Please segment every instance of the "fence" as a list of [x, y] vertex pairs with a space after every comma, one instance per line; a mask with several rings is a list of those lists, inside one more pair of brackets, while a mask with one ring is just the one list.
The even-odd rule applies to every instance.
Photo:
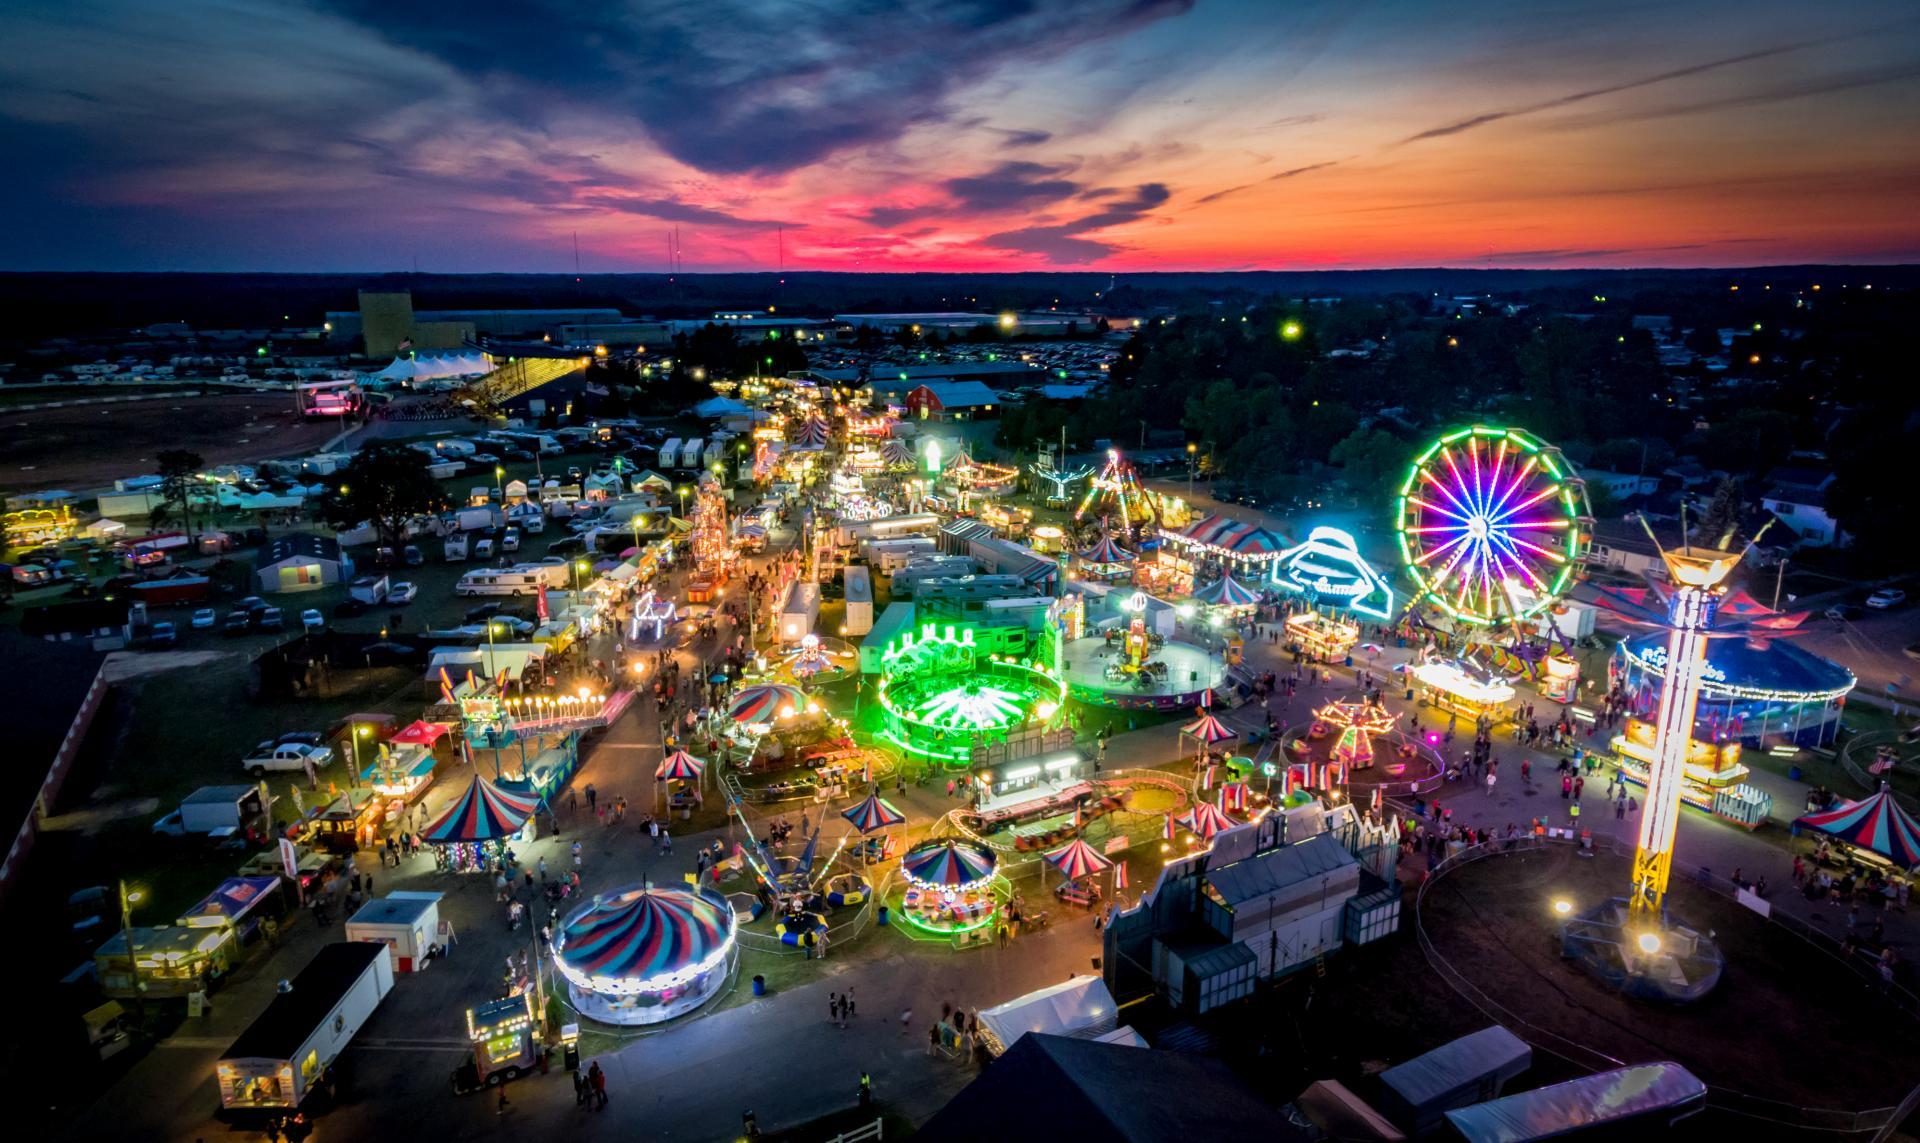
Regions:
[[[1422, 909], [1429, 889], [1452, 871], [1482, 860], [1581, 844], [1575, 840], [1525, 836], [1514, 839], [1494, 839], [1448, 855], [1422, 881], [1414, 899], [1414, 931], [1423, 955], [1439, 977], [1487, 1016], [1506, 1025], [1531, 1044], [1580, 1067], [1598, 1071], [1624, 1066], [1624, 1062], [1535, 1025], [1500, 1004], [1452, 967], [1434, 946], [1423, 924]], [[1897, 1107], [1852, 1111], [1801, 1107], [1725, 1087], [1709, 1085], [1709, 1105], [1719, 1110], [1811, 1131], [1856, 1134], [1878, 1131], [1896, 1120]], [[1856, 962], [1841, 957], [1833, 939], [1793, 915], [1771, 910], [1766, 919], [1882, 989], [1887, 999], [1910, 1017], [1920, 1019], [1920, 997], [1900, 986], [1883, 983]], [[1687, 874], [1693, 884], [1737, 901], [1735, 883], [1696, 866]], [[1594, 838], [1588, 843], [1593, 850], [1617, 856], [1631, 856], [1628, 850], [1610, 838]], [[1675, 866], [1674, 877], [1682, 876], [1682, 868]]]
[[[1898, 744], [1900, 733], [1893, 731], [1872, 731], [1854, 736], [1838, 750], [1837, 757], [1843, 769], [1863, 792], [1870, 794], [1878, 791], [1884, 780], [1867, 772], [1854, 758], [1855, 749], [1867, 748], [1870, 753], [1883, 745]], [[1894, 801], [1910, 812], [1920, 813], [1920, 800], [1893, 790]]]

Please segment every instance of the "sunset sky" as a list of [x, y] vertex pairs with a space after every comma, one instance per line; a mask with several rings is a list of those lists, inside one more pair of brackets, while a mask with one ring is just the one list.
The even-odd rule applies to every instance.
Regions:
[[0, 8], [1, 269], [570, 271], [576, 231], [585, 271], [660, 271], [676, 226], [687, 270], [750, 270], [791, 269], [928, 270], [1158, 270], [1417, 266], [1678, 266], [1920, 261], [1920, 8], [1909, 2], [1296, 2], [1289, 0], [704, 0], [700, 3], [473, 0], [447, 5], [367, 0], [11, 0]]

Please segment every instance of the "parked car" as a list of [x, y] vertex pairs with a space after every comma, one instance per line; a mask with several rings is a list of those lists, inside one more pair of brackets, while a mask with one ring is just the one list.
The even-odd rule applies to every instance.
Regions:
[[318, 731], [294, 731], [284, 733], [274, 740], [274, 745], [301, 744], [315, 746], [322, 744], [325, 740], [324, 735]]
[[242, 761], [242, 767], [255, 778], [263, 777], [268, 771], [302, 771], [309, 762], [317, 769], [326, 765], [334, 757], [331, 748], [300, 743], [277, 744], [270, 741], [261, 743]]
[[1825, 618], [1838, 621], [1850, 621], [1859, 619], [1866, 613], [1862, 606], [1854, 604], [1837, 604], [1827, 608], [1823, 613]]
[[334, 616], [340, 618], [354, 618], [367, 614], [371, 609], [371, 605], [359, 600], [349, 599], [336, 604], [333, 609]]
[[177, 628], [172, 621], [159, 621], [153, 623], [149, 629], [148, 642], [149, 647], [169, 647], [177, 644], [178, 640]]
[[251, 617], [246, 611], [236, 610], [227, 614], [223, 620], [220, 627], [222, 634], [229, 636], [243, 635], [248, 632], [251, 626]]
[[404, 581], [390, 585], [386, 601], [389, 605], [404, 606], [414, 601], [418, 593], [418, 589], [416, 585], [410, 582]]
[[467, 624], [481, 623], [501, 612], [503, 604], [495, 602], [478, 605], [465, 613], [464, 620]]
[[254, 614], [254, 623], [258, 629], [268, 631], [275, 631], [284, 629], [284, 618], [281, 609], [276, 607], [265, 607]]
[[320, 610], [310, 608], [302, 611], [300, 617], [303, 629], [310, 632], [324, 630], [326, 626], [326, 619]]
[[424, 557], [420, 549], [414, 545], [405, 545], [402, 550], [402, 561], [406, 566], [413, 567], [421, 566], [424, 562]]
[[1865, 602], [1866, 607], [1881, 610], [1891, 609], [1905, 602], [1907, 594], [1904, 590], [1893, 588], [1883, 588], [1869, 595]]
[[519, 551], [521, 544], [521, 535], [517, 528], [509, 527], [504, 532], [500, 541], [500, 550], [505, 553], [510, 553]]
[[211, 608], [201, 608], [193, 612], [190, 621], [190, 628], [196, 630], [207, 630], [214, 629], [218, 622], [216, 611]]
[[270, 606], [259, 596], [250, 595], [241, 599], [234, 605], [235, 609], [249, 614], [266, 609]]

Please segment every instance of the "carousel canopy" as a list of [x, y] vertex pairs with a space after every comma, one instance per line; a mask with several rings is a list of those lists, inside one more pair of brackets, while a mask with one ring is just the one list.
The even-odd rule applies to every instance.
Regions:
[[679, 780], [694, 780], [700, 778], [706, 763], [684, 751], [677, 749], [663, 759], [656, 771], [656, 779]]
[[734, 918], [730, 908], [704, 893], [692, 889], [670, 888], [628, 888], [600, 895], [567, 919], [555, 939], [556, 958], [563, 970], [590, 979], [654, 980], [693, 968], [721, 954], [731, 939]]
[[1251, 606], [1259, 603], [1261, 599], [1260, 593], [1238, 581], [1234, 576], [1227, 575], [1194, 591], [1193, 598], [1202, 603], [1218, 606]]
[[[1779, 701], [1818, 701], [1842, 696], [1853, 688], [1857, 679], [1848, 669], [1790, 643], [1772, 639], [1725, 638], [1709, 640], [1706, 647], [1708, 670], [1703, 687], [1710, 698], [1717, 692], [1738, 697], [1764, 697]], [[1654, 631], [1623, 641], [1621, 653], [1631, 661], [1657, 675], [1664, 673], [1666, 653], [1664, 632]]]
[[1920, 823], [1894, 800], [1890, 791], [1884, 788], [1879, 793], [1837, 808], [1803, 816], [1793, 824], [1797, 827], [1807, 827], [1881, 854], [1903, 869], [1920, 868]]
[[1104, 536], [1100, 542], [1081, 552], [1081, 558], [1089, 563], [1111, 565], [1115, 565], [1135, 561], [1137, 556], [1123, 547], [1110, 536]]
[[510, 793], [500, 789], [486, 779], [476, 776], [464, 795], [423, 833], [423, 839], [431, 843], [446, 844], [503, 840], [518, 832], [535, 811], [539, 800], [532, 794]]
[[876, 792], [848, 810], [842, 812], [842, 816], [862, 835], [902, 824], [906, 819], [897, 809], [879, 796]]
[[1198, 738], [1209, 744], [1216, 743], [1237, 737], [1237, 733], [1229, 728], [1210, 712], [1203, 712], [1200, 718], [1182, 728], [1181, 733]]
[[806, 707], [806, 697], [795, 687], [784, 684], [761, 684], [743, 688], [729, 704], [728, 715], [733, 721], [740, 723], [771, 723], [784, 711], [798, 713]]
[[1197, 802], [1189, 812], [1175, 819], [1176, 823], [1190, 830], [1203, 840], [1210, 840], [1215, 834], [1234, 825], [1232, 819], [1211, 802]]
[[975, 842], [957, 839], [946, 839], [923, 843], [909, 851], [902, 859], [902, 869], [910, 880], [920, 884], [941, 887], [955, 887], [984, 881], [993, 876], [998, 858], [990, 848]]
[[885, 464], [912, 467], [915, 463], [915, 457], [911, 446], [907, 441], [896, 438], [890, 438], [881, 446], [881, 455]]
[[1278, 535], [1258, 525], [1217, 515], [1208, 515], [1177, 531], [1163, 530], [1163, 534], [1178, 542], [1215, 549], [1237, 557], [1252, 559], [1271, 559], [1287, 547], [1285, 541]]
[[1112, 866], [1112, 862], [1091, 847], [1084, 839], [1078, 838], [1060, 850], [1046, 855], [1046, 860], [1070, 880], [1098, 873]]
[[824, 448], [830, 437], [830, 428], [824, 420], [817, 418], [810, 418], [799, 429], [795, 438], [796, 446], [803, 448]]

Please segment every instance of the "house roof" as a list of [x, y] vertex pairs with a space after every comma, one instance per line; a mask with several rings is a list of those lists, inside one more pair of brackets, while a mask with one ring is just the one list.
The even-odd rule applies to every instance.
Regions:
[[304, 557], [338, 562], [341, 558], [340, 546], [336, 540], [311, 533], [290, 533], [274, 539], [260, 548], [259, 565], [265, 567], [295, 557]]
[[1229, 906], [1284, 890], [1290, 887], [1358, 864], [1352, 854], [1330, 834], [1324, 833], [1301, 843], [1278, 847], [1208, 871], [1205, 875], [1207, 882], [1223, 902]]
[[1825, 506], [1828, 494], [1825, 488], [1817, 485], [1805, 483], [1776, 483], [1767, 492], [1764, 499], [1788, 504], [1821, 507]]
[[905, 391], [908, 396], [921, 389], [925, 389], [945, 408], [964, 408], [1001, 403], [1002, 397], [982, 382], [971, 380], [925, 381]]
[[1768, 473], [1769, 482], [1775, 486], [1786, 485], [1805, 485], [1817, 488], [1823, 488], [1832, 482], [1835, 476], [1829, 471], [1815, 468], [1798, 466], [1781, 466], [1773, 469]]
[[1257, 1136], [1282, 1143], [1307, 1137], [1284, 1121], [1220, 1061], [1201, 1056], [1037, 1033], [1025, 1034], [920, 1129], [915, 1138], [934, 1142], [988, 1139], [1093, 1139], [1132, 1143], [1193, 1143], [1197, 1140]]

